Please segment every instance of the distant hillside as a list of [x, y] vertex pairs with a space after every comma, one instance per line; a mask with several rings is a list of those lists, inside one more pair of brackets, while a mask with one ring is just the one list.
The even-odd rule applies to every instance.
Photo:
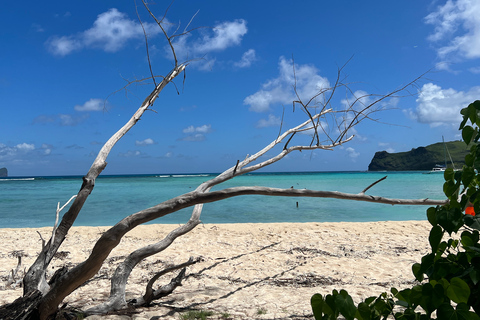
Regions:
[[7, 168], [0, 168], [0, 177], [8, 177], [8, 173]]
[[[426, 170], [430, 170], [437, 165], [444, 165], [445, 151], [443, 142], [439, 142], [425, 147], [419, 147], [407, 152], [391, 153], [384, 151], [376, 152], [368, 168], [369, 171], [405, 171]], [[464, 157], [469, 151], [469, 150], [463, 141], [451, 141], [446, 143], [447, 148], [457, 169], [462, 167], [464, 163]], [[450, 160], [447, 153], [447, 166], [452, 167]]]

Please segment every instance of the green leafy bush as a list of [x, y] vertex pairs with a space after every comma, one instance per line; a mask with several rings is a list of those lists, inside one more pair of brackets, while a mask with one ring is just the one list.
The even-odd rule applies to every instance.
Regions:
[[[356, 306], [351, 297], [345, 290], [335, 291], [325, 296], [316, 293], [311, 299], [312, 309], [316, 320], [325, 320], [336, 319], [341, 315], [348, 320], [358, 319], [362, 320], [385, 319], [391, 315], [396, 319], [431, 319], [434, 315], [438, 319], [451, 319], [480, 320], [480, 237], [480, 174], [478, 170], [480, 166], [480, 99], [461, 110], [463, 120], [460, 125], [463, 141], [470, 146], [470, 153], [465, 156], [465, 164], [460, 172], [448, 168], [444, 175], [445, 181], [443, 190], [449, 201], [448, 205], [432, 207], [427, 210], [427, 217], [432, 227], [429, 235], [430, 253], [421, 258], [421, 262], [412, 266], [413, 274], [420, 284], [400, 291], [394, 288], [388, 293], [383, 293], [379, 296], [367, 299]], [[465, 215], [465, 210], [472, 206], [475, 213]]]

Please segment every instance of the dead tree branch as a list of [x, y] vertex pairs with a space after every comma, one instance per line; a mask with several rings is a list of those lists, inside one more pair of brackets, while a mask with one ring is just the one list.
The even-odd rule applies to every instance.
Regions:
[[[159, 272], [153, 277], [151, 278], [146, 287], [146, 290], [142, 300], [137, 301], [135, 305], [142, 306], [148, 306], [151, 302], [171, 293], [176, 287], [180, 286], [183, 279], [186, 271], [186, 267], [197, 263], [203, 259], [191, 257], [188, 261], [178, 265], [167, 268]], [[162, 276], [166, 274], [174, 271], [179, 269], [183, 270], [167, 285], [163, 286], [156, 290], [153, 289], [153, 284]]]
[[361, 191], [360, 194], [364, 194], [364, 193], [375, 185], [384, 180], [388, 177], [386, 176], [385, 176], [380, 179], [371, 184], [363, 190], [362, 189], [362, 193]]
[[48, 242], [35, 262], [30, 268], [24, 279], [24, 294], [38, 289], [44, 292], [46, 288], [39, 288], [39, 285], [45, 277], [44, 271], [57, 251], [88, 197], [94, 188], [95, 180], [104, 169], [107, 164], [106, 160], [113, 147], [138, 121], [146, 110], [153, 105], [159, 94], [164, 88], [169, 83], [185, 69], [185, 65], [182, 64], [177, 66], [159, 83], [126, 124], [109, 139], [102, 148], [96, 158], [86, 176], [83, 177], [83, 183], [77, 196], [69, 209], [63, 217], [58, 227], [55, 231], [54, 237]]
[[[49, 265], [94, 187], [96, 179], [107, 165], [106, 159], [114, 146], [138, 121], [146, 111], [153, 105], [161, 91], [181, 73], [185, 71], [187, 63], [179, 64], [172, 41], [173, 38], [190, 32], [169, 35], [162, 24], [165, 17], [159, 21], [153, 14], [144, 0], [141, 1], [161, 29], [170, 47], [174, 61], [174, 67], [154, 88], [131, 118], [105, 143], [83, 179], [83, 183], [74, 201], [54, 231], [50, 240], [42, 246], [42, 251], [24, 277], [24, 297], [31, 314], [43, 320], [55, 313], [62, 300], [97, 273], [112, 250], [118, 245], [125, 234], [139, 225], [189, 207], [194, 207], [190, 218], [187, 223], [170, 232], [166, 237], [158, 242], [132, 252], [117, 268], [111, 280], [111, 292], [108, 301], [87, 311], [91, 313], [104, 313], [126, 307], [125, 294], [126, 283], [134, 267], [145, 258], [164, 250], [178, 238], [194, 229], [199, 223], [204, 203], [214, 202], [238, 196], [252, 195], [327, 198], [361, 201], [398, 205], [444, 205], [446, 201], [423, 199], [416, 200], [406, 199], [392, 199], [364, 194], [372, 185], [359, 194], [350, 194], [334, 191], [283, 189], [256, 186], [252, 187], [237, 187], [211, 191], [213, 187], [237, 176], [252, 172], [268, 166], [281, 160], [293, 151], [324, 150], [332, 150], [352, 140], [351, 129], [375, 111], [374, 106], [385, 99], [393, 96], [415, 83], [418, 79], [401, 88], [383, 96], [357, 110], [354, 106], [356, 102], [363, 102], [359, 98], [342, 110], [336, 110], [331, 107], [333, 95], [340, 86], [347, 86], [340, 80], [341, 68], [333, 88], [320, 88], [317, 94], [305, 103], [299, 97], [293, 104], [300, 104], [307, 115], [305, 121], [281, 134], [273, 141], [255, 154], [246, 157], [214, 178], [201, 184], [194, 190], [128, 216], [102, 234], [86, 260], [70, 269], [58, 274], [50, 283], [46, 283], [46, 271]], [[185, 272], [184, 270], [169, 284], [155, 291], [152, 287], [156, 277], [147, 286], [147, 293], [139, 300], [148, 304], [154, 299], [172, 291], [180, 284]], [[321, 122], [331, 116], [340, 129], [334, 134], [326, 132]], [[313, 142], [305, 144], [297, 140], [301, 133], [314, 132]], [[285, 141], [284, 147], [271, 157], [268, 153], [272, 152]], [[317, 106], [316, 98], [321, 96], [324, 101]], [[324, 144], [320, 138], [322, 131], [326, 138]], [[29, 302], [32, 296], [36, 299], [34, 304]], [[338, 120], [338, 115], [343, 117], [342, 121]]]
[[[322, 149], [331, 150], [351, 140], [353, 136], [345, 137], [345, 132], [367, 117], [359, 118], [352, 106], [348, 106], [344, 111], [335, 111], [324, 106], [319, 112], [309, 115], [307, 120], [297, 126], [287, 130], [259, 152], [247, 157], [242, 161], [238, 161], [235, 165], [212, 179], [198, 186], [194, 192], [183, 195], [178, 201], [182, 206], [191, 201], [195, 208], [189, 221], [184, 225], [171, 232], [167, 237], [158, 243], [135, 251], [118, 267], [112, 278], [111, 287], [111, 294], [109, 300], [103, 304], [88, 310], [89, 313], [103, 313], [114, 310], [120, 310], [127, 307], [125, 299], [125, 288], [127, 280], [132, 270], [142, 259], [162, 251], [172, 243], [178, 237], [187, 233], [200, 223], [200, 219], [203, 203], [218, 201], [231, 197], [243, 195], [253, 195], [303, 197], [331, 198], [349, 200], [364, 201], [397, 205], [444, 205], [445, 201], [422, 199], [417, 200], [403, 199], [394, 199], [365, 195], [366, 191], [379, 181], [369, 186], [358, 194], [348, 194], [339, 192], [325, 191], [280, 189], [261, 187], [239, 187], [210, 192], [211, 188], [236, 176], [255, 171], [279, 161], [293, 151], [312, 150]], [[317, 144], [288, 146], [296, 134], [305, 131], [315, 129], [321, 124], [320, 120], [333, 113], [341, 113], [345, 114], [352, 113], [357, 116], [357, 121], [351, 123], [338, 133], [344, 137], [343, 139], [329, 137], [330, 143], [322, 145], [319, 138]], [[259, 163], [254, 163], [285, 140], [287, 140], [282, 151]], [[171, 212], [157, 213], [159, 217]], [[331, 95], [326, 101], [332, 100]], [[372, 107], [377, 101], [371, 103]], [[326, 89], [321, 89], [322, 94]], [[384, 99], [385, 95], [379, 98]], [[133, 221], [129, 221], [130, 226]], [[332, 88], [331, 92], [336, 91]]]

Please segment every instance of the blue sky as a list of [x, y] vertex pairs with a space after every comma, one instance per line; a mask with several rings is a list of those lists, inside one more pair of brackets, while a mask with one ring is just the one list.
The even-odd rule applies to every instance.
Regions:
[[[285, 107], [284, 127], [296, 125], [301, 112], [292, 113], [292, 57], [295, 62], [299, 91], [306, 95], [319, 85], [334, 83], [338, 68], [353, 57], [344, 70], [353, 93], [385, 94], [430, 71], [410, 92], [415, 95], [389, 101], [388, 110], [375, 114], [376, 121], [366, 121], [357, 126], [354, 140], [334, 150], [294, 153], [267, 170], [272, 171], [306, 171], [365, 170], [376, 151], [399, 152], [441, 141], [443, 135], [447, 141], [458, 139], [459, 110], [480, 97], [480, 4], [479, 0], [435, 1], [310, 1], [198, 1], [176, 0], [167, 14], [170, 30], [201, 27], [175, 43], [180, 60], [200, 58], [188, 66], [185, 79], [179, 78], [162, 92], [154, 107], [115, 147], [109, 157], [105, 174], [180, 173], [221, 172], [274, 140], [278, 133], [282, 112]], [[133, 1], [28, 1], [7, 1], [0, 12], [0, 106], [0, 167], [7, 167], [11, 176], [52, 175], [81, 175], [86, 173], [102, 144], [127, 121], [152, 89], [152, 83], [134, 84], [122, 91], [127, 82], [149, 77], [144, 40]], [[173, 65], [165, 41], [142, 6], [139, 12], [149, 36], [151, 63], [156, 75], [166, 75]], [[156, 1], [151, 7], [158, 17], [162, 17], [170, 1]], [[338, 105], [347, 97], [343, 91], [332, 103]]]

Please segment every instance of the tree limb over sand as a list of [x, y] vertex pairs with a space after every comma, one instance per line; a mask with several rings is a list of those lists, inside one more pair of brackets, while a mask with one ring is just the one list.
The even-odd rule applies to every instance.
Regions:
[[[306, 102], [302, 101], [298, 95], [292, 106], [300, 105], [306, 116], [303, 122], [281, 133], [269, 144], [255, 154], [246, 156], [244, 160], [238, 160], [235, 165], [212, 179], [201, 184], [193, 191], [160, 203], [152, 207], [127, 216], [103, 234], [95, 244], [89, 257], [48, 284], [46, 280], [46, 271], [55, 254], [60, 247], [94, 187], [96, 179], [107, 165], [106, 159], [115, 145], [138, 121], [147, 109], [151, 107], [164, 87], [184, 71], [188, 63], [178, 63], [172, 38], [190, 33], [167, 34], [167, 29], [162, 27], [163, 19], [156, 19], [144, 1], [145, 7], [159, 25], [169, 45], [175, 62], [172, 70], [153, 89], [127, 123], [114, 134], [103, 146], [88, 172], [83, 178], [83, 183], [72, 205], [62, 219], [48, 243], [44, 246], [36, 260], [24, 277], [24, 298], [35, 297], [34, 301], [27, 299], [30, 312], [26, 318], [38, 317], [43, 320], [54, 314], [63, 299], [96, 274], [110, 253], [119, 243], [124, 235], [137, 226], [188, 207], [194, 207], [188, 222], [169, 233], [165, 238], [156, 243], [132, 252], [117, 269], [111, 280], [111, 293], [108, 301], [87, 311], [90, 313], [104, 313], [126, 307], [125, 294], [125, 285], [132, 270], [143, 259], [164, 250], [178, 238], [194, 229], [199, 223], [204, 203], [219, 201], [236, 196], [249, 195], [330, 198], [381, 203], [396, 205], [444, 205], [446, 201], [423, 199], [417, 200], [391, 199], [364, 194], [369, 187], [357, 194], [347, 194], [343, 192], [269, 188], [260, 186], [250, 187], [235, 187], [211, 192], [212, 188], [232, 178], [264, 168], [283, 159], [293, 151], [323, 150], [333, 150], [354, 139], [352, 129], [365, 120], [372, 120], [371, 115], [380, 110], [380, 102], [398, 95], [417, 82], [418, 78], [404, 86], [385, 95], [366, 95], [356, 98], [350, 103], [343, 103], [338, 107], [333, 106], [333, 95], [343, 87], [347, 93], [353, 92], [342, 78], [343, 67], [339, 68], [337, 78], [333, 87], [327, 88], [318, 88], [318, 92]], [[145, 295], [150, 299], [158, 295]], [[296, 82], [292, 87], [296, 93]]]

